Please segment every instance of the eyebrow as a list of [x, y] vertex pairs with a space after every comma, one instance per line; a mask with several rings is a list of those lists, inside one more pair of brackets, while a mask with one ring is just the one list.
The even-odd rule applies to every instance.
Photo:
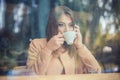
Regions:
[[[64, 24], [66, 23], [60, 21], [60, 22], [57, 23], [64, 23]], [[68, 23], [71, 24], [75, 24], [72, 22]]]
[[63, 22], [59, 22], [56, 24], [66, 24]]

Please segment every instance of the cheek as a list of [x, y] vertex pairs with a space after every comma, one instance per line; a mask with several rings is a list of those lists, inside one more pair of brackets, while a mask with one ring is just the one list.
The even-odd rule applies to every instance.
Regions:
[[64, 32], [64, 28], [62, 27], [58, 27], [58, 31], [62, 33]]
[[72, 31], [75, 29], [72, 27], [70, 27], [69, 30]]

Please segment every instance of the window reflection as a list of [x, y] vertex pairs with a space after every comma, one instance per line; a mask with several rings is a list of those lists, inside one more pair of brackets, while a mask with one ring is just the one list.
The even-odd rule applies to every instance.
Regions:
[[[80, 29], [83, 35], [83, 40], [84, 42], [93, 53], [101, 65], [103, 72], [107, 73], [112, 72], [120, 72], [120, 54], [119, 56], [120, 50], [119, 51], [120, 43], [120, 1], [118, 0], [90, 0], [39, 0], [28, 0], [30, 1], [24, 0], [17, 0], [19, 1], [13, 0], [0, 0], [0, 74], [3, 75], [7, 75], [10, 70], [17, 66], [24, 66], [26, 65], [27, 53], [28, 46], [31, 40], [35, 38], [38, 38], [45, 37], [45, 30], [49, 13], [49, 11], [53, 6], [60, 5], [65, 5], [69, 7], [73, 10], [74, 10], [76, 21], [77, 24], [81, 26]], [[108, 48], [109, 46], [112, 51], [106, 52], [105, 50], [107, 45]]]
[[5, 24], [5, 21], [4, 23], [5, 19], [5, 16], [6, 4], [4, 0], [1, 0], [0, 3], [0, 31], [4, 28]]

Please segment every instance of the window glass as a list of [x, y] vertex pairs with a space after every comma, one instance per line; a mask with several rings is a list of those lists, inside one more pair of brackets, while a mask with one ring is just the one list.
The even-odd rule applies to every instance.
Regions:
[[73, 10], [75, 19], [75, 24], [79, 25], [80, 26], [80, 30], [82, 34], [83, 38], [83, 42], [89, 49], [93, 54], [100, 64], [103, 73], [120, 72], [120, 48], [120, 0], [0, 0], [0, 75], [9, 75], [13, 74], [12, 71], [15, 67], [22, 66], [26, 66], [27, 55], [27, 51], [30, 43], [32, 39], [38, 38], [42, 38], [46, 37], [45, 35], [45, 31], [48, 20], [50, 10], [55, 6], [62, 5], [62, 6], [66, 6]]

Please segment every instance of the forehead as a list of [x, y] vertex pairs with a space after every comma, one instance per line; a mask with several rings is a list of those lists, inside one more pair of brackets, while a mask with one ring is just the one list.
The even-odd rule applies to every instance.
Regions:
[[58, 18], [58, 22], [72, 22], [72, 20], [70, 16], [71, 15], [63, 14]]

